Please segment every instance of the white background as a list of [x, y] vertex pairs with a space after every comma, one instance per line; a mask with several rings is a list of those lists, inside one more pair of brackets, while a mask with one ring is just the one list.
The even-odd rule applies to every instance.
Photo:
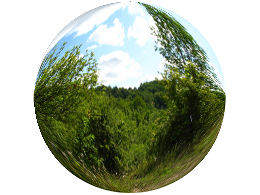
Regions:
[[[44, 0], [39, 1], [31, 0], [10, 0], [0, 2], [0, 118], [0, 194], [7, 195], [11, 194], [42, 195], [60, 194], [64, 195], [79, 194], [116, 194], [92, 186], [82, 181], [67, 171], [53, 156], [45, 144], [38, 128], [34, 112], [33, 99], [34, 84], [39, 67], [49, 45], [60, 30], [72, 20], [81, 14], [95, 7], [112, 2], [108, 0], [91, 1], [85, 0]], [[260, 82], [259, 74], [260, 38], [259, 20], [260, 16], [258, 1], [249, 0], [245, 1], [233, 0], [166, 0], [154, 1], [149, 2], [171, 10], [183, 17], [197, 28], [208, 41], [215, 52], [222, 67], [226, 86], [227, 99], [225, 117], [221, 131], [215, 144], [204, 160], [191, 172], [183, 178], [173, 184], [155, 191], [147, 192], [145, 194], [170, 194], [181, 195], [190, 194], [194, 195], [245, 194], [260, 194], [259, 184], [260, 164], [260, 124], [259, 112], [260, 106], [259, 86]]]

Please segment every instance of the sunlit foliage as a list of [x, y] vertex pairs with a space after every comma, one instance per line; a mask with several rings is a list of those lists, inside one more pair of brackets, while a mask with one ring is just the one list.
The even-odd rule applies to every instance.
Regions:
[[157, 39], [155, 48], [166, 60], [162, 79], [143, 83], [138, 88], [121, 88], [101, 85], [98, 81], [98, 65], [94, 57], [94, 53], [86, 51], [85, 56], [80, 53], [80, 46], [75, 46], [70, 50], [64, 51], [66, 44], [52, 50], [43, 61], [35, 84], [34, 100], [37, 120], [45, 142], [56, 157], [65, 167], [80, 178], [94, 185], [111, 190], [127, 192], [135, 191], [137, 187], [142, 191], [154, 189], [174, 181], [185, 175], [202, 160], [214, 142], [222, 121], [225, 105], [225, 94], [212, 68], [208, 63], [207, 55], [181, 24], [165, 12], [149, 5], [141, 4], [154, 19], [156, 27], [152, 27], [152, 33]]

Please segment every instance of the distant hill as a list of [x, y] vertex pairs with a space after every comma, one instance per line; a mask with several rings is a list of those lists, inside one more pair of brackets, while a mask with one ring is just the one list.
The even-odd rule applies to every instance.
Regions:
[[150, 107], [154, 106], [155, 108], [162, 109], [167, 107], [166, 96], [165, 98], [166, 92], [166, 90], [162, 80], [152, 80], [154, 81], [145, 82], [140, 84], [139, 88], [133, 87], [135, 88], [128, 88], [119, 87], [121, 88], [102, 85], [97, 87], [97, 91], [104, 91], [107, 95], [112, 96], [116, 98], [126, 99], [133, 100], [135, 97], [140, 96], [145, 103]]

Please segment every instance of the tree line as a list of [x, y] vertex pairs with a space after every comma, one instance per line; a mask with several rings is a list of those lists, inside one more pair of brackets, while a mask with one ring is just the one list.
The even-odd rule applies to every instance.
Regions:
[[[183, 74], [176, 70], [170, 73], [169, 78], [142, 83], [138, 88], [122, 88], [98, 85], [97, 65], [93, 57], [93, 53], [80, 57], [79, 47], [75, 47], [59, 59], [53, 53], [47, 56], [48, 66], [45, 66], [41, 77], [37, 80], [34, 98], [37, 118], [40, 129], [46, 142], [50, 148], [57, 147], [61, 151], [70, 152], [79, 162], [83, 162], [90, 170], [104, 168], [110, 172], [119, 175], [127, 174], [136, 169], [143, 169], [158, 158], [163, 156], [177, 146], [182, 149], [200, 138], [214, 123], [223, 113], [225, 96], [220, 90], [214, 90], [206, 85], [207, 76], [197, 70], [195, 65], [191, 63], [185, 65]], [[89, 69], [89, 73], [79, 73], [83, 71], [83, 66]], [[59, 60], [54, 62], [55, 58]]]

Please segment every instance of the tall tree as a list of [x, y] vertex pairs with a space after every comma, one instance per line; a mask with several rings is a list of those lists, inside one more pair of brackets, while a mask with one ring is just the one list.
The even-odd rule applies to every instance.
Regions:
[[[213, 68], [209, 65], [206, 53], [197, 43], [194, 39], [178, 21], [172, 16], [160, 9], [146, 4], [141, 3], [154, 20], [155, 26], [151, 27], [152, 34], [157, 38], [155, 48], [166, 60], [164, 72], [162, 75], [165, 82], [168, 95], [167, 95], [169, 104], [168, 115], [168, 121], [166, 125], [165, 132], [158, 135], [159, 136], [158, 147], [161, 149], [160, 152], [166, 152], [177, 144], [191, 144], [197, 135], [205, 133], [224, 112], [224, 98], [219, 98], [225, 96], [222, 88]], [[214, 119], [209, 119], [209, 116]]]
[[181, 24], [172, 16], [166, 12], [160, 9], [150, 5], [142, 3], [140, 3], [147, 11], [151, 16], [155, 22], [155, 26], [151, 26], [152, 34], [157, 38], [156, 42], [155, 49], [159, 51], [162, 56], [166, 59], [168, 66], [166, 67], [168, 70], [174, 67], [178, 68], [180, 73], [184, 73], [184, 65], [190, 62], [196, 65], [198, 70], [205, 73], [211, 77], [211, 80], [215, 80], [211, 84], [219, 88], [220, 84], [214, 71], [213, 67], [208, 64], [208, 60], [206, 52], [201, 48], [190, 34], [186, 31], [185, 27]]

